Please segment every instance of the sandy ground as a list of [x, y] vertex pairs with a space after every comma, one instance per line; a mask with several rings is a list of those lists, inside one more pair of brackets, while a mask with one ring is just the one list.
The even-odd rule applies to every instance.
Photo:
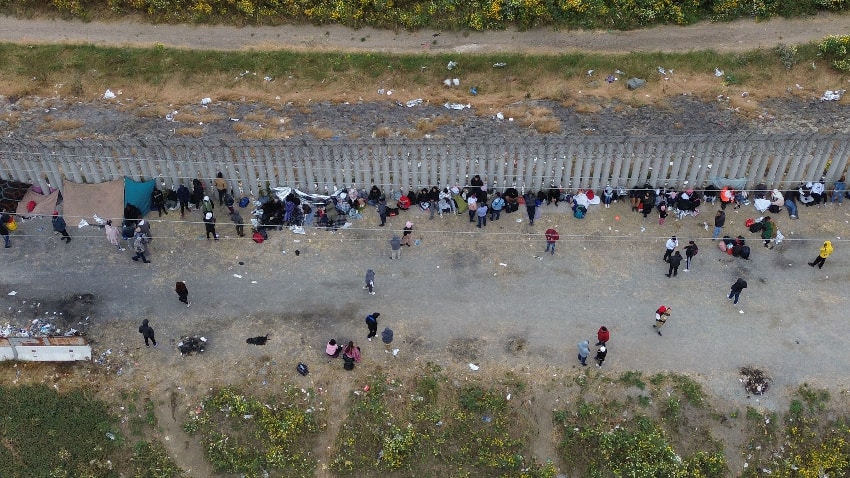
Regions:
[[774, 19], [763, 22], [747, 20], [725, 23], [704, 22], [687, 27], [667, 26], [625, 32], [615, 31], [556, 31], [549, 29], [522, 31], [472, 32], [440, 32], [429, 30], [397, 32], [364, 28], [356, 30], [332, 25], [315, 26], [245, 27], [173, 25], [155, 25], [126, 21], [110, 23], [69, 21], [45, 19], [22, 20], [8, 17], [0, 17], [0, 41], [18, 43], [88, 43], [105, 46], [151, 46], [157, 44], [180, 48], [218, 50], [250, 50], [285, 49], [375, 51], [398, 53], [438, 52], [475, 53], [515, 52], [554, 54], [567, 51], [611, 52], [651, 51], [680, 52], [708, 49], [719, 51], [742, 51], [757, 48], [771, 48], [780, 43], [793, 44], [807, 43], [831, 34], [846, 34], [850, 29], [850, 15], [819, 14], [813, 17], [793, 19]]

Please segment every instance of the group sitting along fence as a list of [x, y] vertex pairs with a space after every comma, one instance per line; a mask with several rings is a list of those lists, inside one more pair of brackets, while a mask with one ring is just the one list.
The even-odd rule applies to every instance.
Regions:
[[473, 140], [381, 138], [345, 141], [327, 140], [287, 140], [271, 141], [229, 140], [175, 140], [53, 141], [0, 139], [0, 177], [62, 190], [64, 182], [95, 183], [126, 177], [139, 181], [156, 179], [170, 189], [196, 178], [211, 180], [219, 170], [237, 195], [257, 195], [268, 186], [292, 186], [311, 193], [322, 194], [343, 187], [369, 188], [373, 183], [385, 190], [416, 190], [434, 185], [465, 185], [476, 173], [495, 189], [513, 188], [535, 190], [557, 187], [572, 191], [578, 188], [602, 189], [607, 184], [629, 188], [648, 183], [657, 187], [700, 188], [720, 178], [747, 178], [751, 184], [763, 182], [770, 187], [785, 188], [824, 177], [829, 183], [842, 175], [847, 167], [850, 140], [844, 134], [772, 134], [615, 137], [547, 137]]

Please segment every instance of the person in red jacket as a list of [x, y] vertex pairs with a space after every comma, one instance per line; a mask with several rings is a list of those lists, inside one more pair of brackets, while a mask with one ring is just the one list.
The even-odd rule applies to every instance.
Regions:
[[598, 342], [594, 345], [599, 346], [603, 346], [607, 343], [610, 338], [610, 333], [606, 326], [602, 325], [597, 333]]

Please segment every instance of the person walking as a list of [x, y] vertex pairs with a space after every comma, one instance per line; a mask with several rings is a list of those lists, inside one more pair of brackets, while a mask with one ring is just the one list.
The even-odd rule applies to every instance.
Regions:
[[478, 205], [476, 210], [477, 220], [477, 227], [479, 228], [486, 227], [487, 221], [488, 207], [486, 203], [487, 202], [483, 202]]
[[661, 329], [669, 318], [671, 314], [671, 308], [667, 306], [662, 305], [656, 310], [655, 315], [655, 322], [652, 328], [655, 328], [658, 335], [662, 337]]
[[668, 215], [668, 211], [667, 204], [662, 202], [658, 207], [659, 219], [659, 225], [663, 227], [665, 220]]
[[214, 209], [214, 205], [208, 196], [203, 196], [201, 207], [200, 207], [204, 215], [208, 213], [212, 213]]
[[218, 192], [220, 206], [224, 206], [224, 198], [227, 191], [227, 182], [223, 178], [223, 173], [219, 171], [216, 175], [216, 177], [213, 181], [213, 185]]
[[502, 209], [505, 207], [505, 201], [501, 196], [501, 192], [496, 192], [493, 200], [490, 207], [490, 220], [493, 221], [499, 220]]
[[407, 220], [403, 229], [403, 234], [401, 240], [401, 244], [407, 246], [411, 248], [413, 223]]
[[546, 240], [546, 248], [544, 253], [551, 251], [551, 254], [554, 255], [556, 246], [556, 243], [559, 239], [559, 234], [554, 228], [550, 228], [545, 231], [544, 235]]
[[598, 342], [594, 345], [598, 346], [602, 345], [606, 345], [610, 338], [610, 332], [605, 325], [600, 327], [597, 333]]
[[70, 243], [71, 239], [66, 229], [66, 223], [63, 217], [59, 214], [57, 210], [53, 212], [52, 224], [54, 231], [60, 233], [62, 236], [61, 240], [65, 240], [66, 244]]
[[527, 192], [523, 197], [530, 225], [534, 225], [534, 220], [536, 215], [537, 209], [537, 205], [536, 203], [537, 199], [535, 194], [531, 192]]
[[391, 259], [400, 259], [401, 240], [398, 235], [394, 235], [389, 242], [391, 247]]
[[104, 228], [106, 237], [109, 243], [115, 246], [120, 251], [124, 251], [125, 249], [121, 247], [120, 243], [121, 233], [119, 229], [113, 225], [111, 220], [107, 220]]
[[730, 301], [734, 299], [733, 305], [739, 304], [738, 303], [741, 292], [747, 287], [747, 282], [742, 278], [738, 278], [736, 282], [731, 286], [730, 292], [727, 297]]
[[240, 214], [236, 211], [231, 209], [230, 217], [231, 221], [235, 224], [236, 234], [237, 232], [238, 237], [244, 237], [244, 221]]
[[725, 224], [725, 220], [726, 218], [724, 210], [718, 210], [715, 215], [714, 220], [714, 228], [712, 236], [712, 240], [717, 239], [720, 235]]
[[386, 222], [387, 212], [386, 198], [382, 196], [379, 200], [377, 206], [377, 210], [381, 222], [380, 222], [379, 226], [384, 227]]
[[176, 192], [179, 203], [180, 204], [181, 218], [185, 218], [185, 212], [189, 210], [189, 205], [191, 198], [191, 193], [189, 189], [185, 185], [181, 183]]
[[138, 330], [142, 335], [144, 339], [146, 347], [149, 347], [151, 342], [155, 348], [157, 344], [155, 339], [155, 335], [154, 330], [149, 324], [149, 319], [144, 319], [141, 325]]
[[672, 236], [670, 240], [669, 238], [666, 243], [666, 248], [665, 253], [663, 257], [663, 261], [668, 262], [674, 251], [678, 247], [679, 243], [676, 236]]
[[218, 241], [218, 235], [216, 232], [215, 225], [216, 221], [214, 217], [212, 212], [206, 212], [203, 220], [205, 228], [206, 235], [206, 239], [209, 240], [211, 233], [215, 241]]
[[817, 265], [819, 269], [822, 269], [826, 259], [830, 256], [833, 251], [833, 247], [830, 240], [826, 240], [820, 250], [818, 255], [813, 262], [807, 264], [813, 267]]
[[136, 227], [134, 237], [133, 246], [135, 253], [131, 260], [138, 262], [140, 258], [144, 263], [150, 263], [150, 261], [146, 258], [145, 254], [147, 250], [148, 239], [140, 227]]
[[176, 282], [175, 291], [177, 293], [179, 301], [186, 304], [187, 307], [190, 307], [190, 302], [188, 300], [188, 296], [189, 292], [185, 282], [181, 281]]
[[368, 269], [365, 276], [365, 284], [363, 289], [368, 291], [370, 295], [375, 295], [374, 288], [374, 281], [375, 273], [372, 269]]
[[579, 363], [583, 366], [587, 366], [586, 361], [588, 357], [590, 352], [589, 347], [589, 340], [585, 340], [577, 343], [578, 353], [578, 359]]
[[153, 206], [157, 209], [158, 213], [158, 217], [161, 217], [163, 213], [168, 214], [168, 212], [165, 203], [166, 198], [162, 191], [155, 186], [152, 192], [151, 199]]
[[370, 341], [376, 336], [377, 332], [378, 324], [377, 320], [380, 315], [378, 312], [374, 312], [366, 316], [365, 321], [369, 332], [366, 338]]
[[685, 248], [685, 254], [686, 262], [684, 272], [690, 272], [691, 263], [692, 259], [698, 254], [698, 247], [692, 239]]
[[682, 255], [681, 255], [680, 251], [676, 251], [668, 260], [669, 264], [669, 269], [666, 275], [669, 278], [677, 276], [678, 269], [683, 259]]
[[392, 342], [394, 337], [394, 333], [393, 330], [388, 327], [385, 327], [381, 334], [382, 335], [381, 340], [385, 345], [389, 346]]
[[604, 344], [598, 348], [595, 358], [598, 367], [601, 367], [607, 355], [607, 348]]
[[6, 213], [4, 209], [0, 209], [0, 233], [3, 237], [4, 243], [4, 248], [11, 248], [10, 239], [10, 232], [7, 224], [11, 221], [11, 216]]

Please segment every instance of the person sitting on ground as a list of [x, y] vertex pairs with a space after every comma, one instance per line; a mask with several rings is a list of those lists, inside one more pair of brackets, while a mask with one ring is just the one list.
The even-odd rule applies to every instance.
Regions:
[[807, 207], [812, 206], [815, 202], [815, 200], [811, 193], [812, 193], [813, 183], [809, 182], [805, 184], [802, 184], [798, 190], [799, 195], [798, 198], [801, 203]]
[[838, 202], [841, 206], [845, 193], [846, 187], [846, 176], [842, 175], [839, 180], [834, 183], [832, 196], [831, 197], [830, 203]]
[[369, 205], [376, 206], [383, 195], [382, 191], [375, 185], [373, 185], [368, 195], [367, 202]]
[[781, 207], [785, 205], [785, 199], [783, 194], [777, 189], [772, 189], [770, 197], [770, 204], [776, 206]]
[[343, 356], [349, 358], [355, 362], [359, 362], [361, 358], [360, 347], [356, 346], [353, 341], [349, 341], [349, 343], [342, 349]]
[[824, 179], [822, 178], [821, 180], [812, 184], [811, 195], [814, 200], [814, 204], [819, 207], [821, 202], [826, 203], [826, 197]]
[[574, 213], [579, 207], [583, 207], [586, 211], [590, 204], [590, 201], [586, 194], [581, 188], [573, 198], [572, 203], [572, 209]]
[[340, 354], [343, 349], [343, 346], [337, 343], [335, 339], [330, 339], [326, 346], [326, 353], [329, 357], [333, 358], [337, 358]]
[[786, 191], [783, 195], [785, 200], [784, 205], [786, 208], [791, 219], [798, 219], [798, 210], [797, 206], [796, 201], [799, 196], [799, 191], [791, 189], [793, 190]]

